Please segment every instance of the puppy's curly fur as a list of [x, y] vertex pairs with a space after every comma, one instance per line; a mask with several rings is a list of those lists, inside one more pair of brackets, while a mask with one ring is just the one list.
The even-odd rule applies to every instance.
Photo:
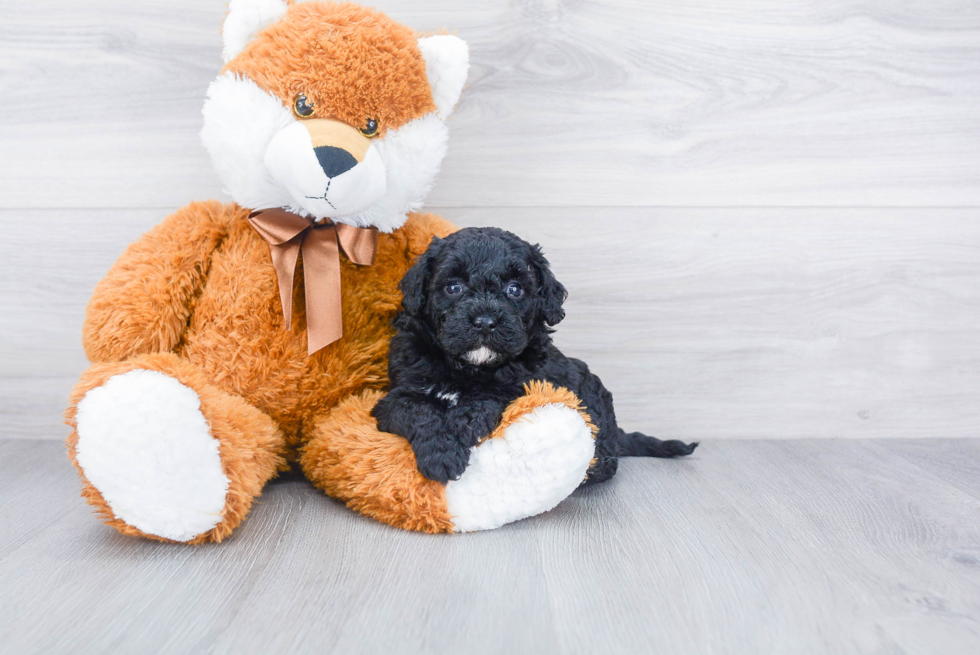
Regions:
[[466, 468], [471, 448], [493, 431], [507, 405], [522, 394], [526, 383], [540, 379], [575, 392], [598, 430], [595, 457], [584, 484], [602, 482], [614, 476], [620, 456], [671, 457], [690, 454], [698, 444], [659, 440], [639, 433], [625, 433], [617, 426], [611, 394], [582, 361], [566, 357], [552, 344], [551, 328], [563, 319], [566, 290], [553, 275], [541, 249], [504, 230], [493, 228], [466, 228], [443, 239], [436, 238], [402, 279], [403, 309], [393, 322], [397, 331], [390, 344], [389, 361], [390, 392], [373, 409], [380, 430], [405, 436], [412, 445], [421, 474], [440, 483], [459, 478]]

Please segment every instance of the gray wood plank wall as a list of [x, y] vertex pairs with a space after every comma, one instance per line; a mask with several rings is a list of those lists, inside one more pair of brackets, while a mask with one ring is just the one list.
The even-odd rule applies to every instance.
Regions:
[[[428, 204], [461, 225], [496, 224], [543, 244], [571, 295], [558, 343], [570, 354], [587, 359], [614, 392], [623, 425], [678, 438], [978, 436], [980, 404], [980, 3], [951, 0], [924, 2], [805, 0], [678, 3], [665, 0], [525, 1], [381, 0], [375, 5], [422, 32], [447, 27], [471, 43], [473, 64], [468, 87], [452, 122], [451, 151]], [[175, 0], [159, 3], [6, 0], [0, 10], [0, 260], [0, 437], [63, 438], [60, 415], [69, 387], [86, 363], [78, 341], [83, 308], [93, 286], [127, 243], [188, 200], [224, 196], [197, 135], [204, 90], [220, 69], [220, 28], [225, 0]]]

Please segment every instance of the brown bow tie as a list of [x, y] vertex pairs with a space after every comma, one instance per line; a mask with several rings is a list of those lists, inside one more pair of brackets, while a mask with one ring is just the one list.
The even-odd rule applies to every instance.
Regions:
[[291, 328], [293, 282], [298, 255], [302, 252], [304, 268], [308, 350], [309, 356], [340, 338], [342, 333], [340, 249], [344, 252], [350, 261], [359, 265], [370, 265], [374, 263], [378, 240], [378, 228], [359, 228], [343, 224], [334, 224], [328, 220], [316, 224], [310, 219], [277, 208], [252, 212], [248, 217], [249, 222], [270, 246], [272, 260], [276, 273], [286, 328]]

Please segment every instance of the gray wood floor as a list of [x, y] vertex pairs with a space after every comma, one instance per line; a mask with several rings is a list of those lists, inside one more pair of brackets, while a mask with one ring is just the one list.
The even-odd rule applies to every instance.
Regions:
[[222, 544], [195, 548], [159, 544], [124, 537], [96, 522], [76, 493], [78, 484], [59, 443], [0, 440], [0, 652], [7, 653], [810, 653], [976, 654], [980, 643], [980, 440], [827, 440], [711, 441], [685, 461], [627, 460], [612, 483], [576, 493], [553, 512], [490, 532], [457, 536], [428, 536], [398, 531], [361, 518], [293, 476], [271, 484], [238, 534]]

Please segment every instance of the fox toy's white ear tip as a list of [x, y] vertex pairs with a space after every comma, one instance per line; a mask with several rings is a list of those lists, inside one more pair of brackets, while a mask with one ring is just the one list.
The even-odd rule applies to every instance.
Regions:
[[229, 12], [224, 22], [222, 33], [223, 41], [223, 49], [222, 56], [225, 64], [237, 56], [261, 30], [277, 21], [288, 9], [288, 3], [284, 0], [231, 0], [229, 4]]
[[418, 46], [426, 62], [426, 71], [439, 119], [446, 120], [458, 101], [467, 78], [469, 66], [469, 45], [463, 40], [453, 35], [436, 35], [419, 38]]

